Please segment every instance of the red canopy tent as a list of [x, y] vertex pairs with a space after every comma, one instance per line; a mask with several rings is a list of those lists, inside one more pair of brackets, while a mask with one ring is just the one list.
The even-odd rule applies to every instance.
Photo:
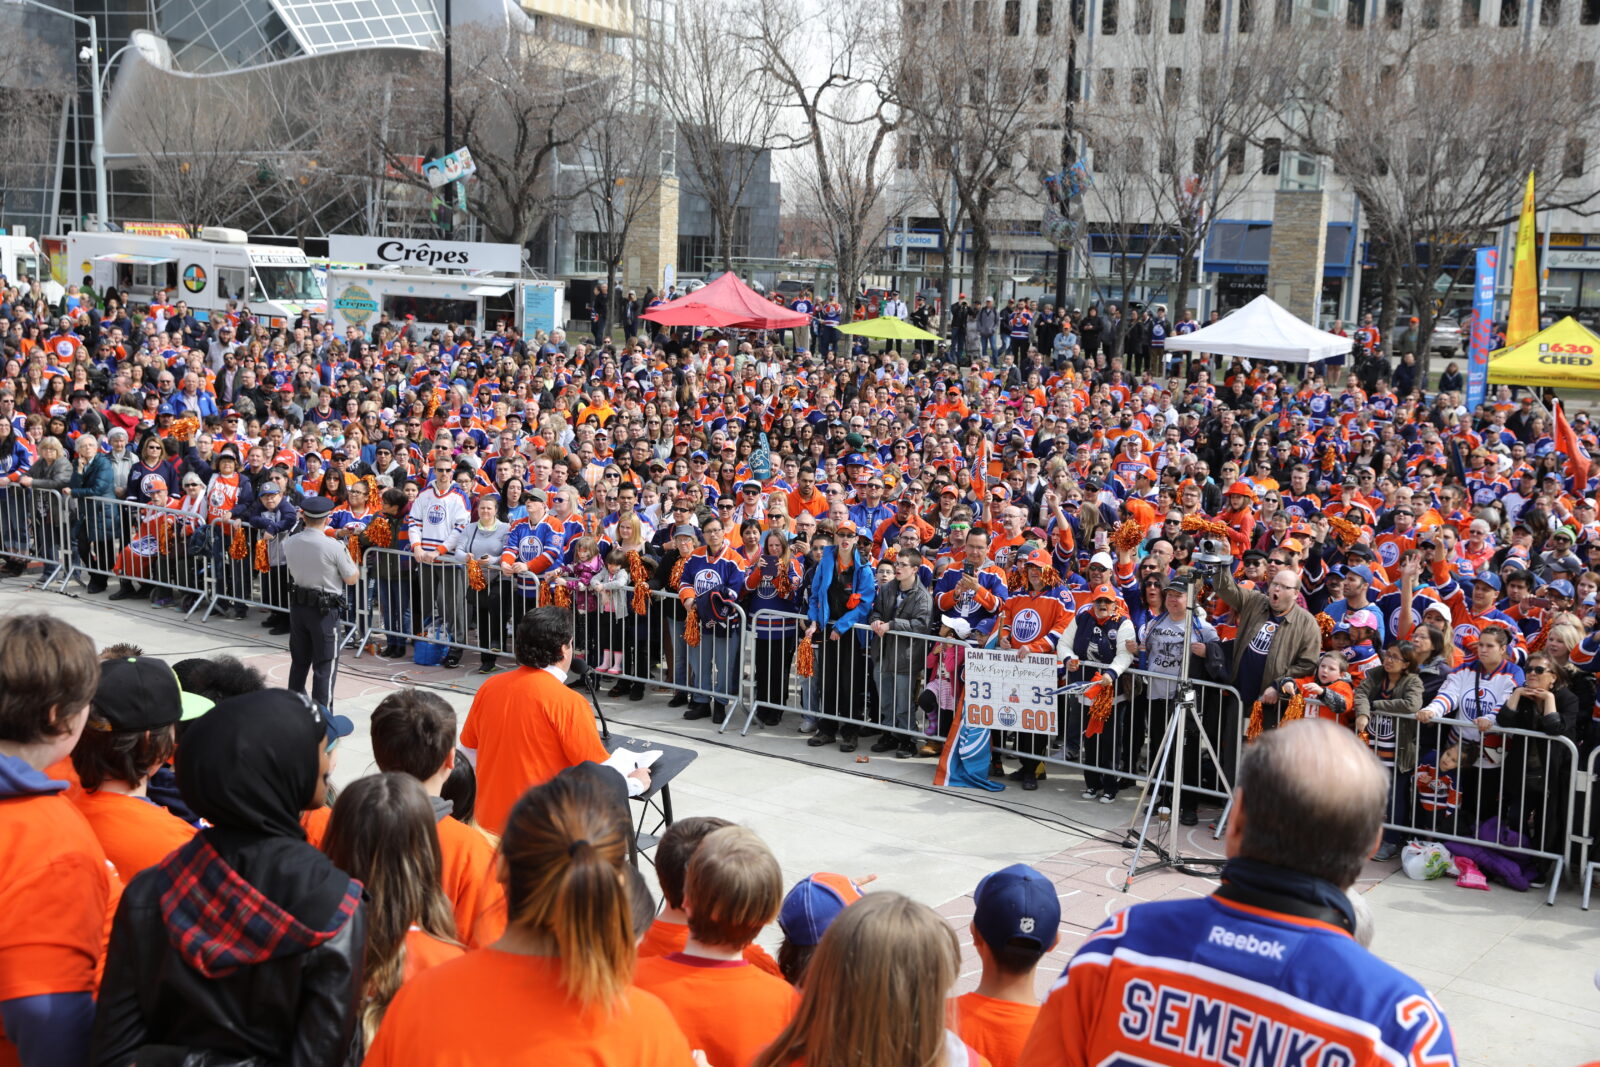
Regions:
[[731, 272], [727, 272], [694, 292], [644, 312], [641, 317], [668, 325], [759, 330], [777, 330], [810, 325], [810, 315], [792, 311], [759, 295]]

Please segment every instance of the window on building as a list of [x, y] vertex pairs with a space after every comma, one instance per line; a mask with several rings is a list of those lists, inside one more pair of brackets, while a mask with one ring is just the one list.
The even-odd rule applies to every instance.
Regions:
[[1245, 164], [1245, 140], [1239, 136], [1234, 136], [1229, 140], [1227, 152], [1227, 168], [1230, 175], [1243, 175]]
[[1084, 33], [1086, 28], [1087, 8], [1087, 0], [1070, 0], [1070, 16], [1074, 32], [1080, 34]]
[[1519, 23], [1521, 5], [1519, 0], [1500, 0], [1499, 25], [1504, 28], [1516, 27]]
[[1168, 33], [1172, 35], [1182, 35], [1186, 29], [1186, 0], [1169, 0]]
[[1050, 92], [1050, 71], [1046, 68], [1035, 68], [1033, 72], [1033, 98], [1036, 103], [1048, 103]]
[[1479, 0], [1462, 0], [1460, 15], [1460, 28], [1471, 28], [1479, 26]]
[[1280, 28], [1285, 28], [1290, 26], [1293, 20], [1294, 0], [1276, 0], [1275, 11], [1275, 23]]
[[1041, 37], [1050, 35], [1053, 28], [1053, 0], [1037, 0], [1036, 9], [1036, 35]]
[[1083, 98], [1083, 89], [1085, 73], [1082, 68], [1076, 68], [1071, 72], [1072, 76], [1068, 82], [1066, 89], [1069, 98], [1074, 102], [1080, 102]]
[[1199, 86], [1198, 95], [1201, 106], [1206, 109], [1213, 107], [1217, 99], [1219, 76], [1217, 69], [1213, 67], [1202, 67], [1199, 73]]
[[1444, 20], [1440, 12], [1444, 0], [1422, 0], [1422, 28], [1426, 30], [1436, 30]]
[[1348, 138], [1337, 138], [1335, 142], [1335, 150], [1331, 159], [1331, 168], [1333, 174], [1340, 174], [1346, 172], [1342, 161], [1347, 158], [1354, 148]]
[[1592, 59], [1575, 64], [1573, 79], [1573, 93], [1577, 99], [1587, 99], [1593, 91], [1596, 73], [1596, 63]]
[[1021, 0], [1005, 0], [1003, 11], [1003, 23], [1005, 35], [1014, 37], [1020, 36], [1021, 16]]
[[1385, 24], [1389, 30], [1400, 30], [1403, 20], [1403, 11], [1404, 7], [1403, 0], [1385, 0]]
[[1560, 0], [1540, 0], [1540, 15], [1539, 24], [1543, 27], [1553, 27], [1559, 24], [1561, 4]]
[[682, 274], [702, 274], [712, 269], [715, 255], [713, 241], [709, 236], [687, 235], [679, 235], [678, 268]]
[[1248, 33], [1256, 27], [1256, 10], [1254, 0], [1239, 0], [1239, 33]]
[[1207, 138], [1199, 138], [1194, 141], [1192, 157], [1192, 171], [1197, 174], [1208, 174], [1213, 166], [1211, 157], [1212, 147], [1211, 141]]
[[575, 233], [574, 271], [578, 273], [604, 273], [607, 269], [604, 234], [587, 232]]
[[1135, 0], [1136, 8], [1135, 33], [1142, 35], [1147, 35], [1152, 31], [1153, 21], [1154, 0]]
[[1129, 92], [1129, 103], [1136, 106], [1142, 106], [1147, 102], [1149, 93], [1150, 74], [1147, 68], [1137, 68], [1132, 71]]
[[1101, 11], [1101, 33], [1106, 36], [1115, 35], [1118, 29], [1119, 7], [1119, 0], [1103, 0]]
[[1346, 17], [1347, 24], [1352, 28], [1361, 28], [1365, 25], [1366, 9], [1366, 0], [1347, 0]]
[[1116, 73], [1114, 68], [1102, 68], [1099, 72], [1099, 79], [1096, 91], [1097, 98], [1104, 103], [1115, 103], [1117, 99], [1117, 88]]
[[1263, 149], [1261, 173], [1265, 175], [1279, 175], [1281, 170], [1282, 143], [1280, 138], [1266, 138], [1263, 143]]
[[1136, 135], [1127, 138], [1123, 148], [1123, 173], [1136, 174], [1143, 172], [1146, 146], [1144, 137]]
[[1158, 170], [1161, 175], [1172, 175], [1176, 168], [1176, 157], [1177, 147], [1172, 141], [1166, 138], [1162, 138], [1159, 145], [1158, 160]]
[[1222, 33], [1222, 0], [1205, 0], [1205, 4], [1200, 17], [1200, 28], [1208, 33]]
[[1582, 138], [1572, 138], [1567, 141], [1564, 149], [1562, 166], [1563, 176], [1567, 178], [1580, 178], [1584, 175], [1587, 151], [1587, 140]]
[[1181, 103], [1183, 98], [1183, 71], [1181, 67], [1172, 66], [1166, 68], [1163, 87], [1164, 98], [1170, 107]]
[[1600, 0], [1581, 0], [1580, 13], [1580, 23], [1584, 25], [1593, 25], [1600, 24]]
[[986, 35], [992, 31], [992, 18], [989, 5], [989, 0], [974, 0], [972, 8], [972, 28], [974, 33]]

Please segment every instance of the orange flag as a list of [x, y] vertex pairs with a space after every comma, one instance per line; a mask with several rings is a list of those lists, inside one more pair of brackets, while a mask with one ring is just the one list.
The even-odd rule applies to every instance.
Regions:
[[1566, 457], [1566, 471], [1573, 481], [1573, 491], [1580, 495], [1586, 495], [1590, 466], [1590, 457], [1578, 440], [1576, 434], [1564, 415], [1564, 406], [1560, 400], [1552, 400], [1555, 420], [1555, 448]]

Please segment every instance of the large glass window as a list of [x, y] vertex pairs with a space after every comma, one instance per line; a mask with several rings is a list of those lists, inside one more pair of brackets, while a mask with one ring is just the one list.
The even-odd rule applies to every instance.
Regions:
[[252, 299], [259, 300], [265, 299], [280, 302], [305, 302], [325, 299], [325, 295], [312, 270], [308, 267], [286, 267], [256, 266], [257, 279]]

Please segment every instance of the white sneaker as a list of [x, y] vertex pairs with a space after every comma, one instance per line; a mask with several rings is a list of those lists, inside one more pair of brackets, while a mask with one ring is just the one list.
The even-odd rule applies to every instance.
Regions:
[[1095, 799], [1098, 794], [1098, 790], [1086, 787], [1082, 792], [1082, 798], [1089, 800]]
[[1100, 794], [1099, 798], [1099, 802], [1103, 804], [1111, 804], [1115, 802], [1115, 797], [1111, 794], [1109, 792]]

